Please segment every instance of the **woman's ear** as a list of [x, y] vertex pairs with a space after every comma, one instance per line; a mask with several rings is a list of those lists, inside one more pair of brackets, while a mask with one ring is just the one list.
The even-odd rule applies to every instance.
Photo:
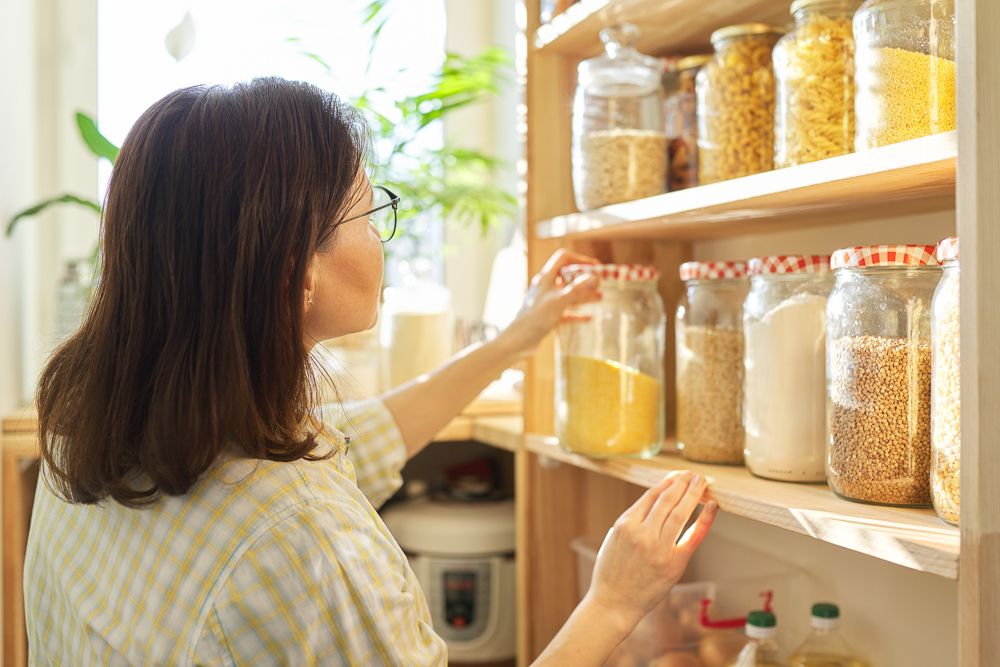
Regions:
[[311, 256], [307, 268], [304, 283], [304, 291], [303, 298], [306, 311], [312, 306], [315, 293], [318, 286], [318, 279], [319, 273], [317, 263], [317, 257], [315, 253]]

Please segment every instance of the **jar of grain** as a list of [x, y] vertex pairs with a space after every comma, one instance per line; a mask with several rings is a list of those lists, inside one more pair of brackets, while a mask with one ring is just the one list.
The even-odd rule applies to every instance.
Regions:
[[744, 360], [745, 373], [744, 424], [746, 433], [745, 458], [747, 466], [753, 474], [766, 478], [798, 482], [821, 482], [826, 480], [826, 389], [825, 352], [827, 300], [833, 285], [828, 256], [775, 256], [751, 259], [748, 266], [751, 277], [751, 290], [744, 304], [743, 322], [746, 345]]
[[583, 275], [594, 274], [601, 280], [601, 301], [578, 306], [558, 329], [555, 405], [556, 430], [561, 446], [568, 451], [598, 458], [618, 456], [647, 457], [659, 452], [663, 439], [663, 353], [666, 322], [662, 300], [657, 289], [658, 272], [653, 266], [608, 265], [571, 265], [561, 270], [562, 281], [571, 282]]
[[839, 496], [858, 501], [899, 506], [926, 506], [930, 504], [931, 299], [941, 273], [933, 245], [861, 246], [837, 251], [830, 260], [837, 279], [827, 307], [828, 438], [827, 469], [829, 485]]
[[959, 243], [957, 237], [943, 240], [938, 246], [937, 257], [943, 265], [943, 274], [933, 297], [931, 331], [932, 356], [931, 439], [932, 452], [931, 471], [931, 494], [934, 507], [939, 517], [958, 526], [960, 513], [960, 358], [959, 303]]
[[853, 28], [856, 45], [855, 64], [856, 94], [856, 150], [863, 150], [956, 129], [956, 79], [955, 46], [956, 27], [954, 0], [867, 0], [854, 16]]
[[742, 306], [748, 292], [747, 270], [745, 262], [687, 262], [680, 267], [680, 277], [685, 283], [685, 291], [676, 313], [676, 381], [678, 450], [689, 460], [714, 463], [743, 464], [744, 434], [742, 415], [744, 339], [742, 325]]
[[573, 177], [577, 206], [583, 210], [663, 193], [666, 189], [667, 146], [663, 129], [662, 68], [658, 60], [641, 54], [634, 47], [639, 31], [632, 23], [608, 27], [600, 33], [607, 54], [579, 63], [578, 81], [573, 110]]
[[665, 103], [665, 123], [668, 146], [668, 191], [674, 191], [698, 185], [697, 130], [695, 79], [698, 71], [711, 59], [711, 55], [697, 55], [681, 58], [676, 65], [677, 87], [667, 95]]
[[699, 183], [706, 184], [773, 169], [774, 145], [774, 119], [775, 85], [772, 64], [772, 51], [783, 30], [760, 22], [723, 28], [714, 32], [711, 39], [715, 52], [711, 61], [699, 71], [696, 79], [699, 161]]
[[795, 0], [790, 7], [796, 27], [780, 39], [773, 53], [776, 83], [775, 168], [782, 168], [852, 152], [854, 143], [854, 44], [851, 19], [861, 0]]

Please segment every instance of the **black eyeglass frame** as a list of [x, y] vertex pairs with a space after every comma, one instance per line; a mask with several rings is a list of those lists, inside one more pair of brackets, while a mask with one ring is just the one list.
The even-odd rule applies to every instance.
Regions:
[[390, 201], [372, 209], [342, 221], [343, 222], [348, 222], [371, 215], [379, 211], [391, 206], [393, 210], [393, 224], [392, 231], [387, 238], [380, 241], [384, 244], [391, 240], [394, 236], [396, 232], [398, 220], [398, 205], [400, 201], [400, 197], [396, 195], [387, 188], [378, 184], [372, 188], [377, 189], [382, 191], [389, 196]]

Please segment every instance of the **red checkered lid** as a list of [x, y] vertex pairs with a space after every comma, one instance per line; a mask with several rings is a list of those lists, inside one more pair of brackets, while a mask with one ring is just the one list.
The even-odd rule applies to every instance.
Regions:
[[681, 280], [685, 281], [694, 280], [727, 279], [738, 279], [747, 277], [747, 263], [742, 261], [726, 261], [722, 262], [687, 262], [681, 265], [679, 271]]
[[959, 259], [959, 239], [956, 237], [951, 237], [943, 240], [938, 244], [936, 254], [938, 261], [943, 262]]
[[940, 265], [935, 256], [936, 245], [879, 245], [875, 246], [859, 246], [838, 250], [831, 256], [831, 265], [833, 269], [866, 267], [875, 266], [902, 266], [907, 267], [936, 266]]
[[750, 275], [806, 273], [828, 273], [830, 269], [830, 257], [823, 255], [811, 255], [809, 256], [773, 256], [753, 258], [748, 261], [748, 271]]
[[571, 282], [581, 275], [595, 274], [601, 281], [626, 282], [649, 282], [656, 281], [660, 275], [655, 266], [624, 264], [572, 264], [563, 267], [560, 273], [565, 282]]

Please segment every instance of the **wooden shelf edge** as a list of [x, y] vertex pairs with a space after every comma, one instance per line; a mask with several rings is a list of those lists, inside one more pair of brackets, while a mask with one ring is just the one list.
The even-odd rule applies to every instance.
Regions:
[[931, 210], [934, 202], [943, 207], [954, 207], [957, 148], [957, 131], [950, 131], [875, 149], [726, 181], [539, 221], [537, 231], [538, 238], [553, 239], [700, 238], [734, 230], [747, 233], [773, 222], [774, 218], [795, 218], [794, 225], [801, 227], [849, 220], [846, 214], [912, 206], [919, 210]]
[[689, 469], [704, 475], [710, 480], [711, 492], [723, 511], [801, 534], [898, 565], [951, 579], [958, 579], [959, 529], [944, 523], [930, 510], [883, 507], [854, 503], [838, 498], [824, 485], [811, 485], [777, 482], [754, 477], [745, 468], [695, 464], [669, 454], [647, 459], [592, 459], [564, 452], [554, 437], [526, 434], [524, 440], [525, 450], [540, 456], [646, 487], [654, 486], [670, 470]]
[[586, 22], [598, 19], [600, 14], [612, 4], [612, 0], [581, 0], [555, 16], [552, 20], [539, 26], [535, 33], [533, 43], [535, 49], [543, 51], [557, 49], [560, 41], [566, 36], [575, 31]]

